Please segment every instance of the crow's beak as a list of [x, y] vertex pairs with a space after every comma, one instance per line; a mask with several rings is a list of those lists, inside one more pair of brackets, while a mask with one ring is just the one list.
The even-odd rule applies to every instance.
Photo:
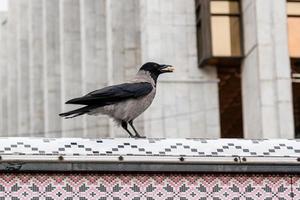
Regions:
[[160, 70], [162, 73], [167, 72], [173, 72], [175, 69], [176, 68], [170, 65], [162, 65], [160, 69]]

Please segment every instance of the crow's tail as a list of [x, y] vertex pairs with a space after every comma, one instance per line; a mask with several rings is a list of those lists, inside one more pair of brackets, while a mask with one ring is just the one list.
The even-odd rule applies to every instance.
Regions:
[[65, 119], [73, 118], [87, 113], [89, 112], [94, 108], [96, 107], [94, 106], [87, 106], [77, 109], [67, 112], [59, 114], [59, 116], [64, 117], [65, 117]]

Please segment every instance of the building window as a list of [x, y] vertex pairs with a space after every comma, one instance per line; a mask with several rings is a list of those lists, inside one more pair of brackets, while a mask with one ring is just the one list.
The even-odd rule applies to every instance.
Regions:
[[299, 59], [300, 57], [300, 1], [288, 1], [287, 5], [288, 23], [289, 44], [289, 50], [290, 56], [292, 59], [297, 58]]
[[199, 67], [203, 67], [206, 65], [213, 65], [217, 66], [218, 77], [220, 81], [219, 86], [220, 122], [221, 120], [221, 138], [243, 138], [243, 132], [242, 104], [240, 67], [243, 56], [241, 21], [241, 9], [239, 0], [195, 0], [196, 4], [197, 34], [198, 58]]
[[294, 113], [295, 131], [295, 136], [296, 138], [300, 138], [300, 62], [292, 61], [292, 82], [293, 102]]
[[225, 65], [239, 65], [243, 56], [241, 23], [240, 4], [239, 0], [196, 0], [197, 30], [198, 50], [199, 66], [201, 67], [207, 65], [216, 65], [220, 64]]
[[300, 138], [300, 1], [292, 0], [288, 0], [287, 4], [288, 26], [288, 33], [289, 49], [289, 53], [291, 60], [292, 78], [293, 100], [294, 113], [295, 129], [295, 136], [296, 138]]

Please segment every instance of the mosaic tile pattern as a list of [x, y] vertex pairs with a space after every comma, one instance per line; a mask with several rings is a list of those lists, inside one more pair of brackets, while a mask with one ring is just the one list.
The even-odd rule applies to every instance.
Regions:
[[124, 199], [141, 200], [151, 200], [158, 199], [171, 200], [175, 199], [186, 200], [219, 200], [223, 199], [230, 200], [271, 200], [275, 199], [282, 200], [299, 199], [299, 193], [295, 194], [291, 191], [299, 190], [299, 178], [294, 182], [298, 188], [292, 189], [291, 184], [292, 177], [288, 175], [238, 175], [240, 174], [226, 175], [176, 174], [129, 174], [125, 175], [115, 174], [56, 174], [2, 173], [0, 176], [0, 200], [12, 199], [17, 200], [35, 200], [42, 199], [53, 200], [58, 199], [71, 200], [75, 199], [86, 200], [120, 200]]
[[48, 139], [42, 138], [0, 138], [0, 155], [66, 155], [77, 156], [82, 155], [86, 156], [125, 155], [162, 156], [216, 156], [220, 157], [224, 156], [241, 156], [266, 157], [270, 156], [277, 157], [300, 157], [300, 140], [289, 140], [285, 139], [269, 140], [252, 140], [230, 139], [137, 139], [127, 138], [105, 139], [93, 139], [71, 138]]
[[292, 189], [293, 195], [294, 198], [292, 198], [296, 200], [300, 199], [300, 175], [296, 176], [293, 176], [293, 185]]

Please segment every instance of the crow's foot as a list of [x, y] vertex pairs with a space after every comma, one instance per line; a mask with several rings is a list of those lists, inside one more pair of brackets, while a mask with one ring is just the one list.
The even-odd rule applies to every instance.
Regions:
[[134, 138], [142, 138], [140, 139], [145, 138], [146, 138], [146, 136], [136, 135], [135, 134]]

